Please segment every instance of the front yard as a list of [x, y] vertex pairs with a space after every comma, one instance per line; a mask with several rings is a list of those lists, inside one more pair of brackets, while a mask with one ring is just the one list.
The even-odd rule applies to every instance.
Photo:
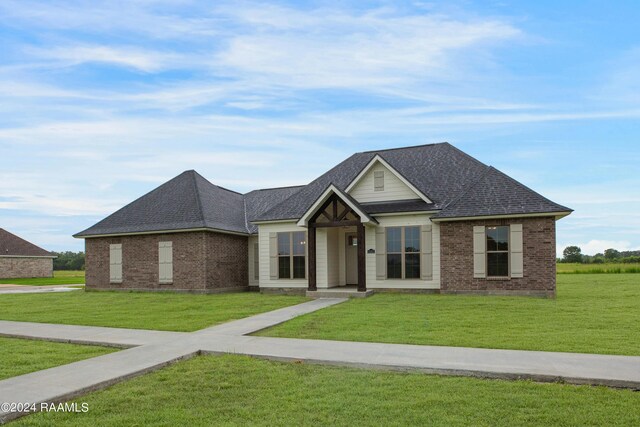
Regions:
[[65, 364], [106, 354], [117, 350], [113, 348], [52, 342], [0, 337], [0, 380]]
[[400, 373], [278, 362], [229, 355], [225, 356], [201, 356], [77, 399], [79, 403], [88, 402], [89, 413], [40, 413], [17, 420], [16, 425], [34, 426], [141, 425], [332, 425], [434, 425], [438, 426], [463, 425], [477, 426], [550, 425], [640, 425], [640, 393], [596, 387], [438, 376], [415, 373]]
[[51, 323], [176, 331], [192, 331], [228, 321], [234, 320], [296, 304], [306, 301], [305, 297], [265, 295], [251, 292], [206, 295], [159, 293], [117, 292], [93, 292], [75, 291], [66, 293], [24, 294], [0, 295], [0, 320], [6, 320]]
[[366, 299], [356, 299], [306, 315], [258, 333], [264, 336], [454, 346], [632, 355], [640, 355], [640, 275], [632, 274], [566, 275], [558, 275], [557, 300], [519, 297], [440, 295], [379, 294]]

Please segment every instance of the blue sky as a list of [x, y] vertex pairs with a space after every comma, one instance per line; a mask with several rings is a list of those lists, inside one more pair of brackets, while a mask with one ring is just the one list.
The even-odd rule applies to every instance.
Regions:
[[638, 2], [555, 1], [339, 2], [200, 2], [184, 0], [64, 1], [2, 0], [0, 8], [0, 225], [50, 250], [81, 250], [84, 244], [71, 236], [184, 170], [195, 169], [214, 183], [239, 191], [308, 182], [356, 151], [447, 141], [503, 171], [555, 201], [576, 209], [572, 215], [558, 222], [558, 249], [578, 243], [586, 254], [610, 248], [640, 249], [640, 20]]

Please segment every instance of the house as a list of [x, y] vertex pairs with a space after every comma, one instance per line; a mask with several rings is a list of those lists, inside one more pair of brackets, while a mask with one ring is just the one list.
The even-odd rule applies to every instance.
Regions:
[[486, 293], [555, 296], [555, 221], [571, 213], [571, 209], [552, 202], [491, 166], [485, 165], [446, 142], [412, 147], [356, 153], [307, 185], [257, 190], [242, 194], [212, 184], [193, 170], [183, 173], [75, 236], [86, 240], [86, 289], [166, 290], [200, 292], [217, 292], [258, 288], [263, 292], [315, 292], [352, 285], [361, 293], [372, 290], [456, 293]]
[[24, 278], [47, 277], [53, 277], [53, 260], [55, 256], [49, 252], [5, 230], [0, 227], [0, 278]]

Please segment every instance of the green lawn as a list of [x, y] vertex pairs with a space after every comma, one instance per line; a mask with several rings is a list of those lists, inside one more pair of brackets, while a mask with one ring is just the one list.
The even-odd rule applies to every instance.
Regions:
[[103, 347], [52, 342], [0, 337], [0, 380], [81, 360], [94, 357], [116, 351], [116, 349]]
[[85, 271], [54, 271], [54, 278], [34, 278], [12, 279], [0, 279], [0, 284], [34, 285], [35, 286], [71, 284], [85, 284]]
[[356, 299], [303, 316], [258, 333], [265, 336], [455, 346], [633, 355], [640, 355], [640, 275], [634, 274], [558, 275], [557, 300], [521, 297], [439, 295], [380, 294], [364, 299]]
[[267, 295], [251, 292], [204, 295], [167, 293], [121, 292], [93, 292], [76, 291], [65, 293], [25, 294], [12, 294], [0, 295], [0, 320], [7, 320], [130, 328], [167, 330], [172, 331], [193, 331], [224, 322], [300, 303], [306, 301], [304, 297]]
[[20, 419], [15, 424], [24, 426], [153, 425], [161, 426], [258, 425], [272, 426], [309, 425], [351, 426], [356, 425], [431, 425], [442, 426], [459, 425], [482, 426], [549, 425], [640, 425], [640, 393], [599, 387], [542, 384], [525, 381], [506, 381], [392, 372], [277, 362], [228, 355], [224, 356], [201, 356], [77, 399], [88, 404], [88, 413], [40, 413]]
[[557, 263], [557, 273], [562, 274], [609, 274], [632, 273], [640, 273], [640, 264], [626, 263], [616, 263], [594, 264], [568, 263]]

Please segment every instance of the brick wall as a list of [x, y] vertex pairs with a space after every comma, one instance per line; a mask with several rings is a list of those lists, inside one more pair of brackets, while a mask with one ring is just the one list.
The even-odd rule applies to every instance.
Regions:
[[207, 289], [220, 291], [248, 287], [248, 237], [216, 233], [207, 233], [206, 240], [206, 265]]
[[0, 278], [25, 278], [48, 277], [53, 277], [53, 258], [26, 258], [0, 257]]
[[[527, 218], [444, 222], [440, 224], [441, 242], [441, 293], [496, 293], [532, 295], [541, 296], [555, 296], [556, 280], [556, 258], [555, 219], [551, 217]], [[524, 277], [503, 279], [486, 278], [482, 279], [473, 277], [473, 226], [486, 226], [509, 225], [512, 224], [523, 224], [523, 257]]]
[[[194, 232], [92, 238], [86, 239], [86, 289], [112, 289], [206, 292], [221, 288], [246, 286], [247, 265], [247, 237], [237, 236], [202, 231]], [[173, 249], [173, 284], [159, 284], [158, 245], [160, 241], [171, 241]], [[111, 284], [109, 274], [109, 244], [122, 244], [123, 272], [122, 284]], [[221, 263], [214, 260], [223, 258], [229, 261], [222, 270], [214, 272], [216, 267], [222, 267]], [[226, 257], [225, 253], [241, 253], [245, 256]], [[244, 274], [244, 282], [238, 280], [238, 276]], [[207, 252], [213, 249], [217, 251], [211, 254]]]

